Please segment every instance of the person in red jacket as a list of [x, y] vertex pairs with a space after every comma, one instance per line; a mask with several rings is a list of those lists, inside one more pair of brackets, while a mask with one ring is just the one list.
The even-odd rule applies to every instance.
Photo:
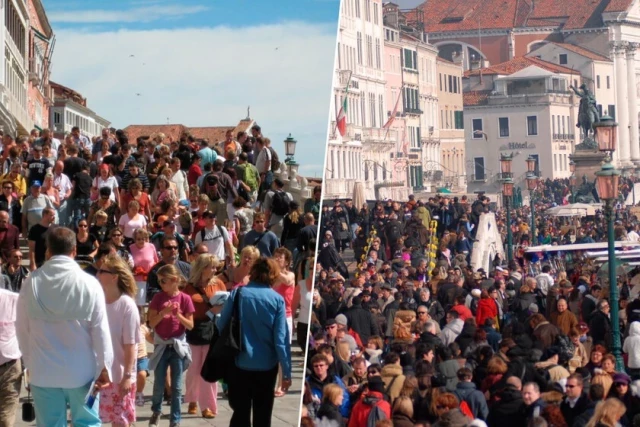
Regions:
[[489, 292], [485, 289], [483, 289], [478, 304], [476, 316], [476, 324], [483, 326], [487, 318], [495, 319], [498, 315], [498, 309], [495, 300], [490, 296]]
[[462, 295], [456, 296], [456, 304], [450, 309], [457, 312], [459, 316], [458, 318], [464, 322], [467, 319], [473, 317], [471, 310], [465, 305], [465, 301], [466, 297]]
[[366, 427], [369, 415], [374, 407], [379, 407], [385, 415], [387, 420], [391, 418], [391, 408], [389, 402], [385, 401], [383, 396], [384, 390], [384, 383], [380, 376], [370, 376], [367, 383], [368, 391], [363, 394], [358, 402], [357, 401], [353, 408], [349, 420], [348, 427]]

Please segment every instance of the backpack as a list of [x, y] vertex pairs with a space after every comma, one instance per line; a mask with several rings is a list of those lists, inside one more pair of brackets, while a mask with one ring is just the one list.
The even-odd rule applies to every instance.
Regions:
[[200, 230], [200, 235], [202, 243], [206, 242], [207, 241], [212, 241], [217, 239], [220, 238], [224, 239], [224, 235], [222, 231], [222, 229], [220, 225], [216, 224], [216, 226], [220, 234], [220, 235], [211, 239], [207, 239], [205, 238], [206, 232], [204, 228]]
[[466, 401], [462, 400], [459, 407], [460, 411], [466, 416], [471, 419], [475, 419], [476, 417], [474, 416], [472, 411], [469, 405]]
[[373, 397], [366, 397], [362, 400], [364, 404], [371, 406], [371, 409], [367, 418], [366, 427], [375, 427], [378, 421], [387, 419], [387, 417], [383, 410], [376, 404], [381, 400]]
[[275, 171], [274, 172], [279, 170], [281, 166], [281, 161], [280, 163], [279, 158], [277, 152], [271, 147], [268, 147], [269, 150], [271, 155], [271, 171]]
[[240, 166], [243, 170], [243, 176], [241, 177], [244, 183], [248, 186], [254, 191], [258, 189], [259, 185], [258, 177], [259, 175], [257, 171], [253, 165], [248, 163]]
[[568, 336], [563, 334], [559, 334], [556, 338], [555, 345], [560, 349], [559, 358], [560, 363], [568, 362], [572, 358], [573, 358], [575, 347]]
[[279, 216], [285, 216], [289, 211], [289, 199], [287, 195], [284, 191], [276, 190], [272, 198], [271, 209], [273, 213]]

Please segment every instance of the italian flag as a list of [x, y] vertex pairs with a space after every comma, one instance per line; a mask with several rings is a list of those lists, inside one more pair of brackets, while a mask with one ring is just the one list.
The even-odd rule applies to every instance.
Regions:
[[352, 72], [350, 72], [343, 101], [340, 109], [337, 116], [336, 122], [337, 128], [340, 133], [341, 137], [344, 137], [346, 133], [347, 123], [347, 119], [346, 114], [347, 116], [348, 94], [349, 88], [352, 75]]
[[341, 136], [344, 137], [346, 133], [347, 121], [346, 123], [347, 105], [347, 97], [345, 93], [345, 96], [337, 117], [337, 124], [338, 132], [339, 130]]

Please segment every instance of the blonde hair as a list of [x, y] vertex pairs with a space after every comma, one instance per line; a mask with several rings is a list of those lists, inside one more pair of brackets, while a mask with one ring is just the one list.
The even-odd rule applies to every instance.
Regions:
[[118, 254], [111, 254], [106, 256], [103, 260], [102, 266], [110, 271], [117, 276], [118, 280], [117, 286], [121, 293], [125, 294], [132, 298], [135, 298], [137, 291], [137, 284], [129, 266]]
[[138, 228], [134, 230], [133, 235], [134, 240], [137, 239], [138, 236], [142, 236], [148, 241], [150, 234], [146, 229], [142, 228]]
[[98, 219], [108, 219], [108, 214], [103, 210], [99, 210], [95, 213], [95, 217]]
[[336, 352], [339, 358], [345, 362], [350, 362], [350, 358], [351, 354], [349, 342], [345, 340], [341, 340], [343, 341], [338, 342], [336, 346]]
[[140, 205], [138, 201], [134, 200], [130, 201], [127, 207], [127, 209], [135, 209], [137, 213], [138, 212], [140, 208]]
[[171, 264], [167, 264], [158, 269], [157, 274], [158, 279], [163, 278], [168, 278], [178, 280], [178, 289], [182, 289], [186, 286], [186, 281], [176, 266]]
[[[206, 267], [213, 266], [216, 270], [220, 264], [219, 259], [214, 255], [207, 253], [198, 256], [195, 261], [192, 262], [191, 266], [192, 266], [189, 278], [188, 283], [194, 286], [198, 286], [202, 277], [202, 273]], [[213, 275], [211, 279], [214, 279]]]
[[621, 401], [615, 398], [609, 398], [600, 402], [596, 406], [594, 414], [591, 418], [586, 427], [594, 427], [597, 425], [603, 425], [609, 427], [615, 427], [620, 419], [625, 413], [627, 409]]
[[404, 396], [399, 396], [395, 401], [393, 405], [392, 414], [396, 414], [397, 413], [405, 415], [410, 418], [413, 418], [414, 413], [413, 404], [411, 398]]
[[323, 398], [322, 399], [324, 403], [333, 403], [339, 396], [343, 394], [342, 388], [339, 385], [332, 383], [325, 385], [322, 391]]
[[300, 208], [297, 209], [289, 213], [289, 218], [292, 224], [298, 224], [303, 214], [303, 213]]
[[251, 257], [254, 263], [260, 256], [260, 253], [258, 249], [254, 246], [248, 245], [250, 246], [245, 246], [240, 253], [240, 259], [247, 255]]

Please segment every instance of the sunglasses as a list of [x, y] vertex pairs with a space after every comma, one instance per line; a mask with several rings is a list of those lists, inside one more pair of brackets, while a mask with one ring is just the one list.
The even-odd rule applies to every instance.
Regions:
[[122, 237], [122, 234], [113, 234], [112, 237]]
[[3, 189], [12, 190], [12, 187], [10, 186], [4, 186]]
[[163, 249], [170, 250], [177, 250], [178, 248], [178, 246], [163, 246]]
[[81, 228], [86, 228], [89, 227], [85, 224], [79, 224], [78, 227]]
[[96, 272], [102, 274], [109, 274], [114, 275], [115, 273], [105, 269], [100, 269]]

